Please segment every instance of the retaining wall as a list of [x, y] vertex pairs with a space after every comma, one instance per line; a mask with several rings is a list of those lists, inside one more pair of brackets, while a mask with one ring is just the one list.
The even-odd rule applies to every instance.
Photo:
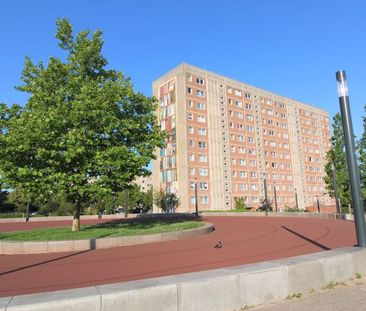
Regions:
[[198, 228], [154, 234], [138, 235], [133, 236], [117, 237], [94, 239], [75, 240], [65, 241], [36, 241], [32, 242], [20, 241], [0, 241], [0, 254], [12, 255], [19, 254], [53, 253], [54, 252], [85, 251], [85, 250], [109, 248], [113, 247], [126, 246], [158, 242], [173, 240], [184, 239], [208, 233], [214, 230], [214, 225], [210, 223], [207, 223], [203, 226]]
[[347, 248], [340, 249], [267, 262], [201, 272], [137, 281], [60, 291], [47, 293], [0, 298], [0, 311], [59, 311], [63, 310], [96, 311], [154, 311], [158, 310], [177, 311], [193, 310], [206, 311], [230, 311], [254, 305], [262, 304], [284, 299], [289, 295], [296, 293], [305, 293], [320, 289], [331, 282], [342, 282], [355, 277], [357, 273], [366, 275], [366, 248]]

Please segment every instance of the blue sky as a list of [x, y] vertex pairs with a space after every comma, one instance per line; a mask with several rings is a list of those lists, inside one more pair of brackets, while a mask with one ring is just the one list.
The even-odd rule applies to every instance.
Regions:
[[325, 109], [333, 116], [339, 109], [335, 78], [335, 71], [343, 68], [347, 72], [354, 131], [359, 138], [362, 133], [362, 116], [366, 116], [364, 109], [366, 102], [366, 1], [362, 0], [228, 0], [224, 1], [208, 0], [163, 1], [135, 0], [131, 1], [115, 0], [98, 1], [92, 0], [0, 0], [1, 69], [0, 82], [0, 102], [25, 104], [27, 95], [17, 91], [13, 87], [20, 84], [20, 77], [26, 54], [35, 62], [46, 61], [51, 56], [63, 56], [55, 38], [55, 22], [57, 18], [68, 17], [77, 32], [86, 28], [103, 30], [105, 43], [103, 52], [109, 62], [109, 67], [120, 70], [131, 77], [137, 90], [151, 96], [151, 82], [180, 63], [185, 62], [294, 99]]

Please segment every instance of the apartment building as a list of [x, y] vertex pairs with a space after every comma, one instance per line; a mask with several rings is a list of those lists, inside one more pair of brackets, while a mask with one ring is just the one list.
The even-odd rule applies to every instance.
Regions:
[[[326, 111], [274, 93], [186, 64], [181, 64], [153, 82], [153, 95], [158, 99], [159, 105], [158, 112], [161, 128], [171, 134], [165, 148], [159, 150], [153, 165], [153, 181], [154, 189], [177, 193], [180, 199], [179, 212], [191, 212], [195, 210], [196, 198], [199, 210], [227, 210], [235, 207], [235, 197], [243, 198], [246, 206], [255, 208], [261, 206], [264, 198], [264, 180], [266, 180], [269, 199], [274, 203], [275, 189], [278, 209], [297, 206], [301, 209], [315, 205], [318, 198], [321, 205], [335, 204], [325, 193], [325, 185], [323, 181], [326, 151], [330, 148], [329, 116]], [[197, 185], [197, 198], [194, 192]]]

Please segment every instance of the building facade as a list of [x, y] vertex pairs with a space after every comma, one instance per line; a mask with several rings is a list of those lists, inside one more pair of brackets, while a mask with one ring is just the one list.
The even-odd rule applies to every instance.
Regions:
[[321, 205], [334, 204], [333, 200], [327, 196], [323, 179], [325, 175], [325, 155], [330, 146], [329, 114], [325, 111], [302, 103], [187, 64], [181, 64], [157, 80], [153, 82], [153, 94], [158, 100], [159, 104], [158, 112], [161, 128], [171, 134], [164, 148], [159, 150], [153, 165], [153, 183], [155, 191], [160, 190], [177, 193], [180, 199], [179, 212], [191, 212], [195, 210], [195, 185], [197, 185], [197, 201], [200, 210], [227, 210], [235, 207], [235, 198], [243, 198], [246, 206], [256, 208], [262, 205], [264, 197], [264, 180], [266, 180], [269, 200], [274, 207], [275, 193], [278, 208], [297, 207], [304, 210], [307, 206], [314, 206], [318, 198]]

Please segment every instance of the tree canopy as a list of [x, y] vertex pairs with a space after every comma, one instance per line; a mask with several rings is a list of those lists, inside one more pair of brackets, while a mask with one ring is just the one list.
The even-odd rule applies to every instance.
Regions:
[[17, 90], [29, 93], [29, 98], [24, 108], [17, 105], [8, 108], [4, 103], [0, 107], [0, 125], [1, 129], [0, 142], [0, 182], [4, 183], [10, 188], [22, 187], [30, 199], [35, 198], [48, 198], [56, 194], [61, 194], [76, 205], [74, 219], [79, 220], [81, 203], [90, 196], [111, 194], [123, 189], [138, 176], [150, 174], [147, 167], [153, 157], [153, 153], [156, 147], [162, 147], [165, 135], [161, 131], [154, 113], [156, 106], [154, 99], [134, 91], [131, 80], [117, 70], [107, 69], [107, 60], [101, 53], [103, 45], [102, 33], [99, 29], [92, 34], [89, 30], [79, 32], [74, 39], [72, 24], [66, 19], [59, 19], [57, 23], [56, 37], [60, 48], [68, 54], [64, 60], [51, 56], [47, 65], [42, 62], [35, 64], [27, 56], [21, 78], [23, 83]]
[[342, 204], [345, 205], [351, 203], [351, 196], [350, 185], [347, 162], [344, 137], [341, 116], [338, 112], [333, 118], [333, 135], [331, 139], [331, 149], [327, 153], [326, 157], [327, 163], [325, 167], [326, 175], [324, 179], [325, 181], [327, 190], [330, 196], [334, 197], [334, 189], [331, 168], [331, 164], [334, 164], [336, 180], [338, 188], [339, 198]]

